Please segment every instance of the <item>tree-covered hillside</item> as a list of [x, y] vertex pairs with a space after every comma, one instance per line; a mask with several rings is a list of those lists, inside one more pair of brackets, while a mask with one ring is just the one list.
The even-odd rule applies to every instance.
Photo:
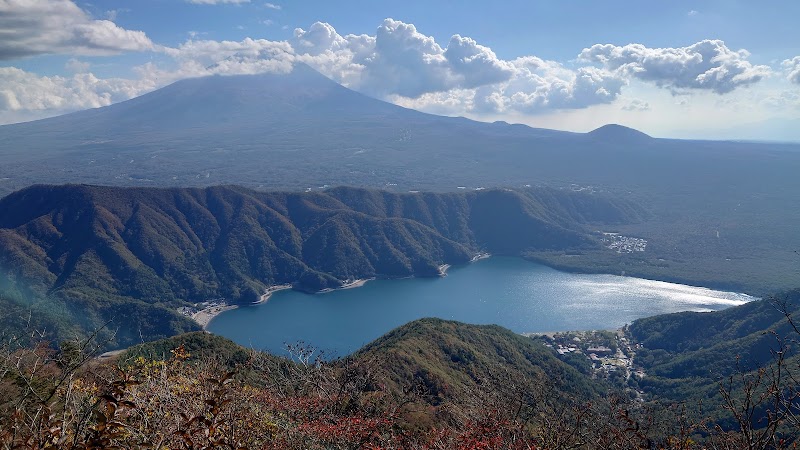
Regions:
[[[636, 353], [635, 363], [644, 369], [646, 376], [637, 382], [637, 386], [646, 394], [665, 403], [682, 402], [692, 405], [692, 414], [705, 413], [726, 427], [737, 427], [732, 405], [726, 395], [730, 395], [741, 415], [748, 406], [756, 416], [764, 416], [768, 410], [783, 414], [797, 407], [794, 403], [800, 387], [796, 382], [800, 373], [800, 355], [797, 344], [800, 333], [793, 323], [794, 317], [800, 309], [800, 290], [793, 290], [740, 306], [710, 313], [680, 313], [656, 316], [635, 321], [629, 328], [630, 336], [642, 346]], [[752, 387], [751, 398], [744, 398], [745, 388], [748, 384]], [[786, 403], [775, 405], [773, 399]]]
[[377, 277], [437, 276], [441, 264], [467, 263], [478, 251], [517, 255], [534, 250], [598, 249], [600, 245], [588, 227], [637, 221], [642, 211], [631, 204], [592, 195], [545, 189], [518, 191], [497, 190], [444, 194], [402, 194], [347, 188], [311, 193], [260, 192], [237, 187], [194, 189], [121, 188], [69, 185], [65, 186], [34, 186], [0, 199], [0, 290], [7, 303], [18, 309], [36, 309], [39, 316], [56, 324], [57, 335], [66, 330], [93, 330], [105, 324], [117, 333], [115, 344], [123, 345], [198, 329], [195, 324], [175, 311], [179, 307], [221, 298], [230, 303], [256, 302], [269, 286], [291, 284], [297, 289], [312, 291], [338, 287], [349, 280]]
[[[715, 448], [792, 449], [799, 429], [792, 413], [799, 386], [795, 379], [784, 377], [779, 385], [758, 382], [754, 372], [745, 373], [744, 383], [723, 384], [734, 403], [714, 403], [653, 388], [646, 399], [636, 398], [621, 380], [607, 381], [574, 369], [539, 341], [521, 336], [496, 326], [477, 326], [436, 319], [421, 319], [396, 329], [347, 358], [334, 361], [317, 360], [314, 350], [295, 346], [288, 359], [241, 348], [226, 339], [202, 333], [193, 333], [135, 346], [115, 358], [88, 360], [80, 342], [65, 342], [58, 346], [27, 346], [15, 340], [0, 344], [0, 393], [0, 446], [24, 449], [43, 448], [50, 444], [70, 448], [138, 448], [155, 443], [172, 448], [432, 449], [635, 449], [650, 448], [684, 450]], [[742, 404], [749, 414], [742, 423], [730, 418]], [[681, 326], [686, 316], [664, 316], [657, 319]], [[708, 314], [708, 325], [717, 326], [728, 319]], [[742, 322], [757, 311], [736, 308]], [[664, 354], [662, 362], [681, 356]], [[734, 352], [726, 352], [725, 357], [735, 359]], [[795, 361], [783, 368], [797, 368]], [[755, 348], [742, 348], [749, 355]], [[762, 366], [768, 371], [776, 364]]]

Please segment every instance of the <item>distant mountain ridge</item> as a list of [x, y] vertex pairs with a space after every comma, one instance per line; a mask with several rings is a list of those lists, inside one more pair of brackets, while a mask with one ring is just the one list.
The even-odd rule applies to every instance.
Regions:
[[[308, 188], [325, 184], [381, 187], [397, 184], [402, 189], [453, 189], [457, 186], [504, 186], [559, 181], [594, 183], [609, 180], [628, 182], [626, 174], [653, 169], [639, 157], [656, 158], [672, 144], [619, 125], [608, 125], [586, 134], [564, 132], [496, 122], [491, 124], [418, 112], [365, 96], [341, 86], [301, 63], [291, 73], [220, 76], [185, 79], [128, 101], [32, 122], [0, 126], [0, 155], [5, 161], [0, 170], [0, 193], [39, 183], [84, 183], [144, 186], [199, 186], [234, 184], [257, 188]], [[637, 171], [624, 171], [608, 162], [609, 158], [622, 158]], [[637, 151], [627, 147], [632, 144], [644, 147]], [[721, 143], [725, 148], [743, 144]], [[681, 145], [694, 147], [690, 140]]]
[[[144, 314], [159, 313], [175, 319], [176, 314], [162, 310], [221, 297], [238, 304], [256, 301], [269, 285], [290, 284], [308, 292], [338, 287], [348, 280], [375, 277], [437, 276], [439, 264], [465, 263], [478, 251], [518, 255], [536, 249], [594, 248], [600, 246], [584, 227], [590, 223], [622, 223], [637, 219], [638, 209], [628, 203], [608, 200], [601, 197], [548, 189], [521, 192], [494, 190], [446, 194], [400, 194], [343, 187], [315, 193], [260, 192], [232, 186], [197, 189], [121, 188], [69, 185], [30, 187], [0, 200], [0, 293], [34, 303], [49, 298], [92, 323], [112, 318], [120, 305], [134, 305]], [[135, 320], [122, 324], [121, 342], [134, 337]], [[169, 325], [152, 336], [174, 334]], [[188, 322], [176, 319], [179, 329], [192, 328]]]
[[589, 132], [588, 135], [593, 138], [606, 140], [619, 143], [626, 142], [641, 142], [649, 140], [654, 138], [642, 132], [631, 128], [616, 124], [608, 124]]

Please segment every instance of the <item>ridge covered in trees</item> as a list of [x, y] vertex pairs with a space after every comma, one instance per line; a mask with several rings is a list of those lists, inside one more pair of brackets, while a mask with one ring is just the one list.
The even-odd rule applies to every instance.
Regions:
[[[90, 342], [63, 342], [57, 346], [4, 341], [0, 349], [0, 399], [0, 444], [5, 448], [170, 448], [447, 449], [642, 449], [789, 449], [797, 437], [796, 401], [800, 386], [788, 373], [797, 370], [797, 359], [768, 359], [756, 368], [734, 368], [729, 377], [707, 377], [724, 401], [705, 404], [685, 392], [679, 394], [653, 386], [644, 397], [632, 396], [630, 386], [581, 372], [537, 340], [518, 335], [496, 326], [480, 326], [436, 319], [423, 319], [401, 326], [347, 358], [331, 361], [320, 359], [312, 348], [293, 347], [289, 359], [244, 349], [223, 338], [201, 333], [192, 333], [135, 346], [113, 359], [98, 362], [85, 353], [98, 347]], [[755, 306], [731, 308], [737, 317], [718, 313], [661, 316], [635, 324], [628, 337], [649, 337], [639, 325], [655, 328], [654, 320], [674, 329], [688, 328], [699, 320], [719, 331], [727, 324], [761, 334], [757, 310], [767, 301], [756, 301]], [[661, 365], [692, 354], [686, 349], [662, 355]], [[758, 348], [741, 348], [741, 357], [757, 356]], [[736, 361], [736, 355], [725, 350], [717, 360]], [[791, 335], [798, 335], [791, 319], [783, 316]], [[667, 345], [664, 341], [650, 340], [645, 346]], [[773, 378], [778, 368], [786, 371], [782, 378]], [[653, 364], [644, 362], [659, 377]]]
[[466, 263], [478, 252], [519, 255], [529, 251], [601, 248], [588, 224], [619, 224], [637, 220], [642, 213], [635, 205], [594, 195], [542, 188], [522, 191], [494, 190], [444, 194], [432, 193], [402, 194], [341, 187], [314, 193], [261, 192], [233, 186], [194, 189], [125, 188], [67, 185], [30, 187], [0, 199], [0, 299], [12, 309], [33, 311], [62, 337], [62, 331], [88, 331], [109, 323], [108, 329], [116, 330], [114, 345], [122, 346], [199, 329], [195, 323], [176, 312], [179, 307], [221, 298], [230, 304], [256, 302], [269, 286], [286, 284], [312, 292], [341, 286], [350, 280], [375, 277], [437, 276], [439, 265]]

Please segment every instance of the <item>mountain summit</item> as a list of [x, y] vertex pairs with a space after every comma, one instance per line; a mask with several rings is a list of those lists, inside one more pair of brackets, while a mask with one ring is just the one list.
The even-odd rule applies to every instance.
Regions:
[[39, 121], [0, 128], [4, 130], [28, 132], [44, 129], [52, 129], [69, 134], [79, 135], [96, 134], [109, 138], [120, 137], [142, 131], [161, 132], [201, 128], [248, 128], [276, 121], [283, 122], [335, 114], [341, 114], [362, 116], [398, 112], [403, 109], [359, 94], [332, 81], [304, 64], [297, 64], [290, 73], [269, 73], [250, 75], [218, 75], [180, 80], [165, 87], [132, 99], [104, 107], [77, 112]]
[[644, 141], [653, 139], [652, 137], [638, 130], [617, 124], [607, 124], [587, 133], [592, 138], [605, 141], [618, 142]]

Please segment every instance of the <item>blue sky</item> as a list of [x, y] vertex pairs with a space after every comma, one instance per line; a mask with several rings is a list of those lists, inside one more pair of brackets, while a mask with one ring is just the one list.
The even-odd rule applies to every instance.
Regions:
[[0, 0], [0, 123], [24, 121], [122, 101], [185, 77], [221, 74], [289, 71], [295, 63], [305, 62], [332, 79], [367, 95], [429, 112], [487, 120], [503, 120], [550, 128], [587, 131], [608, 122], [622, 123], [661, 137], [800, 140], [800, 34], [795, 19], [800, 16], [800, 2], [793, 0], [762, 2], [728, 0], [643, 2], [639, 1], [352, 1], [140, 0], [134, 1]]

